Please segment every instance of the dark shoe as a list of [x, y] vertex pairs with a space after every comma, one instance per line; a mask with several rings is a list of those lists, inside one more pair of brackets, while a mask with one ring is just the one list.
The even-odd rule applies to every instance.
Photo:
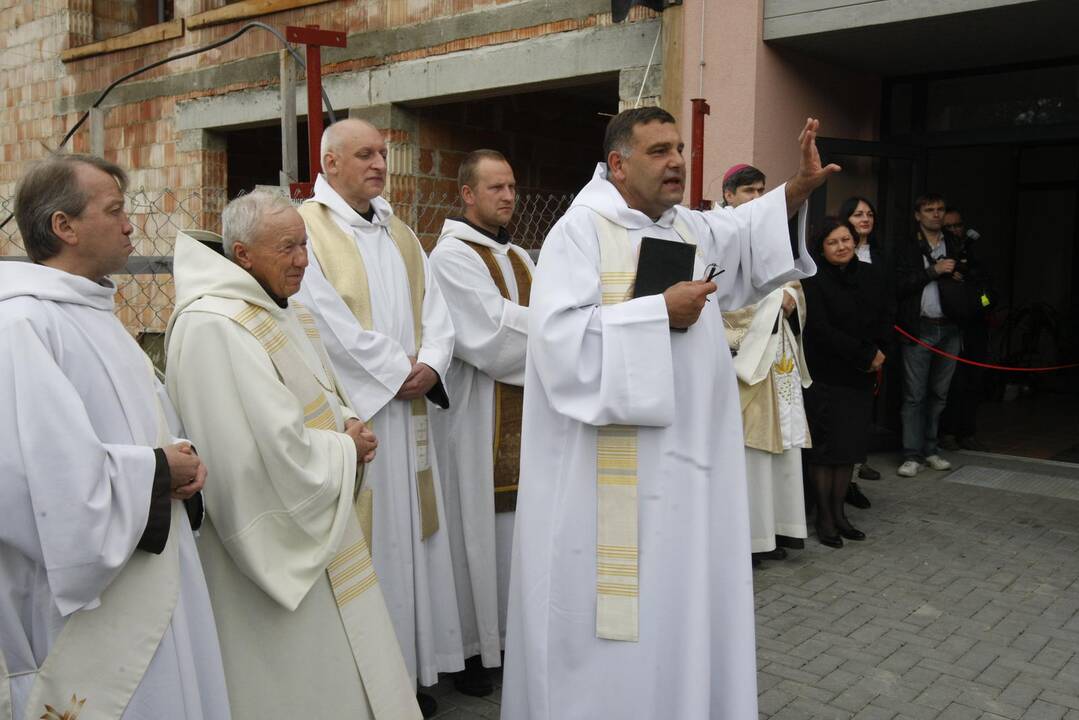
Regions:
[[796, 549], [800, 550], [805, 548], [805, 543], [803, 539], [779, 535], [777, 535], [776, 538], [777, 547]]
[[958, 444], [959, 448], [965, 450], [981, 452], [988, 452], [989, 448], [974, 436], [970, 435], [959, 439]]
[[856, 482], [851, 482], [845, 500], [845, 502], [859, 509], [868, 509], [872, 506], [869, 500], [860, 490]]
[[848, 540], [858, 541], [862, 541], [866, 539], [865, 533], [851, 526], [846, 527], [848, 528], [838, 527], [837, 529], [840, 536]]
[[753, 553], [753, 556], [761, 560], [784, 560], [787, 556], [786, 552], [782, 547], [778, 547], [772, 550], [758, 553]]
[[941, 449], [952, 451], [958, 450], [960, 446], [955, 435], [951, 434], [945, 434], [940, 438], [939, 445]]
[[438, 706], [436, 700], [431, 696], [424, 693], [417, 693], [416, 698], [423, 718], [433, 718], [438, 711]]
[[751, 554], [751, 568], [755, 569], [759, 568], [762, 564], [762, 562], [755, 554]]
[[456, 690], [462, 694], [475, 697], [484, 697], [493, 693], [494, 687], [489, 675], [479, 656], [473, 656], [466, 659], [465, 669], [453, 674], [453, 680]]
[[875, 481], [881, 479], [881, 473], [868, 465], [863, 463], [859, 468], [857, 475], [859, 479]]
[[829, 536], [823, 533], [818, 528], [817, 533], [817, 537], [820, 543], [826, 546], [834, 548], [843, 548], [843, 540], [838, 534]]

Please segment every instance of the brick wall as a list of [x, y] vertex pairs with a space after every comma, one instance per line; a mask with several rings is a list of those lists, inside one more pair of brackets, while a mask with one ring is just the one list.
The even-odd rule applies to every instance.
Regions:
[[[59, 53], [137, 25], [136, 0], [0, 0], [0, 198], [11, 199], [17, 179], [27, 164], [53, 150], [82, 114], [65, 108], [83, 108], [109, 83], [140, 66], [224, 37], [236, 31], [246, 20], [186, 31], [179, 37], [62, 63]], [[199, 131], [178, 132], [172, 119], [180, 102], [277, 84], [276, 79], [253, 82], [218, 83], [108, 107], [104, 120], [104, 156], [129, 170], [132, 188], [154, 193], [172, 191], [161, 200], [164, 207], [177, 198], [188, 198], [189, 210], [203, 228], [219, 230], [219, 213], [225, 199], [228, 173], [224, 135]], [[391, 199], [398, 203], [435, 190], [453, 197], [457, 166], [464, 152], [483, 144], [509, 148], [523, 186], [562, 192], [581, 185], [562, 176], [558, 158], [582, 152], [573, 142], [531, 135], [516, 119], [496, 131], [489, 126], [468, 128], [468, 123], [423, 120], [417, 138], [406, 135], [388, 138], [399, 145]], [[512, 0], [341, 0], [255, 17], [275, 27], [316, 24], [346, 31], [350, 35], [407, 26], [508, 3]], [[325, 64], [324, 75], [612, 23], [609, 12], [586, 17], [491, 33], [395, 53], [392, 48], [378, 56]], [[279, 51], [278, 41], [268, 33], [253, 30], [228, 46], [167, 64], [138, 76], [138, 82], [161, 80], [162, 87], [189, 72], [209, 69]], [[142, 302], [129, 320], [136, 325], [147, 311], [156, 316], [160, 304], [168, 302], [168, 287], [147, 288], [136, 283], [123, 291]], [[174, 0], [174, 17], [183, 18], [225, 5], [225, 0]], [[138, 254], [167, 255], [171, 249], [149, 237], [138, 236]], [[69, 151], [90, 152], [89, 123], [84, 124], [68, 146]], [[22, 255], [21, 245], [5, 236], [15, 227], [12, 221], [0, 236], [0, 254]], [[653, 17], [652, 12], [638, 7], [631, 13], [630, 22]]]

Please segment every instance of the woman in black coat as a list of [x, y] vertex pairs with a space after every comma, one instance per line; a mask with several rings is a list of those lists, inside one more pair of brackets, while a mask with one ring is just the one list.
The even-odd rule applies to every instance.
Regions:
[[821, 544], [841, 548], [843, 538], [860, 541], [866, 536], [848, 522], [843, 507], [854, 465], [865, 461], [872, 421], [873, 390], [878, 370], [883, 364], [890, 335], [890, 323], [882, 280], [873, 265], [860, 262], [855, 255], [855, 231], [844, 219], [826, 218], [810, 245], [819, 265], [817, 275], [803, 281], [807, 310], [807, 321], [803, 336], [806, 361], [814, 383], [805, 391], [807, 417], [814, 446], [804, 452], [810, 480], [817, 499], [816, 531]]
[[[847, 221], [854, 233], [855, 247], [855, 254], [862, 263], [872, 263], [878, 275], [885, 284], [881, 289], [886, 295], [889, 311], [889, 319], [894, 321], [895, 309], [894, 289], [891, 285], [894, 281], [894, 265], [890, 247], [887, 246], [878, 230], [879, 225], [875, 206], [868, 198], [861, 196], [851, 196], [842, 203], [837, 213], [837, 219]], [[859, 478], [869, 480], [880, 480], [880, 472], [866, 464], [862, 464], [856, 469]]]

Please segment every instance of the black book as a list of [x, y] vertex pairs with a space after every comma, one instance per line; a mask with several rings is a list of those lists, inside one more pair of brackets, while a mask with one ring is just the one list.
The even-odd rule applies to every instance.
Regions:
[[635, 298], [662, 293], [671, 286], [679, 282], [692, 280], [695, 258], [696, 246], [692, 244], [649, 237], [644, 237], [641, 242], [633, 297]]

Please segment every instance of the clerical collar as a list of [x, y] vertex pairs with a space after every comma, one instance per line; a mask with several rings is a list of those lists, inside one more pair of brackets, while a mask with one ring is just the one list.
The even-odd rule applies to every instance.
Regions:
[[503, 245], [508, 244], [512, 239], [505, 227], [500, 226], [496, 235], [462, 217], [450, 218], [458, 222], [462, 222], [486, 237]]
[[362, 212], [356, 211], [358, 215], [369, 223], [373, 222], [376, 213], [373, 205], [371, 205], [366, 212]]
[[280, 308], [285, 309], [288, 307], [288, 298], [281, 298], [272, 293], [269, 288], [256, 278], [256, 280], [269, 298]]

